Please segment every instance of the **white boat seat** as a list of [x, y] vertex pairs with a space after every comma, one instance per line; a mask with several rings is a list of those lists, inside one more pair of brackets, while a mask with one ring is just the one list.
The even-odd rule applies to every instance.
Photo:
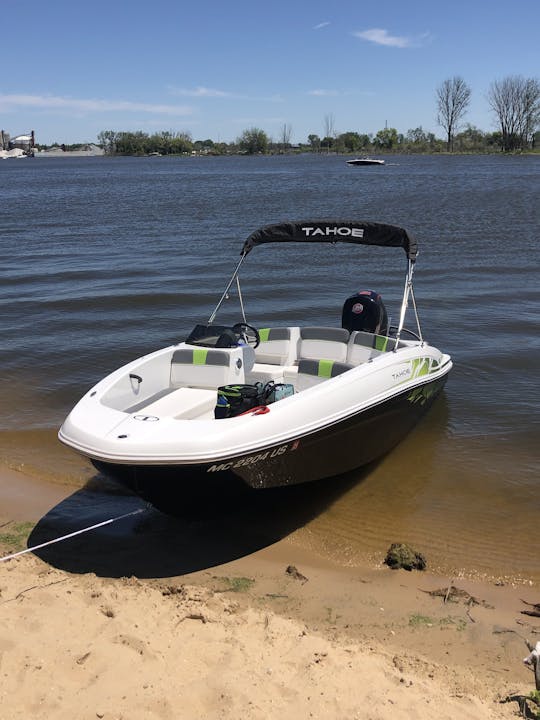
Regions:
[[356, 365], [369, 361], [381, 354], [394, 350], [396, 343], [395, 339], [362, 331], [353, 331], [348, 344], [347, 357], [347, 362]]
[[217, 395], [215, 390], [186, 387], [180, 387], [146, 406], [137, 412], [159, 417], [171, 417], [187, 419], [191, 419], [212, 413], [215, 407]]
[[347, 357], [347, 345], [349, 338], [349, 331], [343, 328], [325, 327], [304, 327], [300, 329], [300, 341], [298, 355], [300, 359], [318, 359], [323, 358], [340, 362], [345, 362]]
[[242, 348], [222, 349], [213, 349], [198, 347], [192, 348], [181, 348], [174, 351], [171, 362], [170, 379], [170, 385], [175, 388], [182, 387], [189, 387], [215, 389], [222, 385], [237, 383], [242, 385], [245, 381], [245, 375]]
[[324, 381], [337, 376], [353, 368], [351, 364], [325, 359], [313, 360], [315, 359], [300, 359], [298, 367], [298, 373], [296, 383], [296, 388], [297, 392], [310, 388]]
[[297, 358], [297, 351], [300, 334], [298, 327], [281, 327], [277, 328], [269, 328], [259, 329], [260, 341], [259, 345], [255, 350], [255, 363], [260, 364], [286, 366], [293, 365]]

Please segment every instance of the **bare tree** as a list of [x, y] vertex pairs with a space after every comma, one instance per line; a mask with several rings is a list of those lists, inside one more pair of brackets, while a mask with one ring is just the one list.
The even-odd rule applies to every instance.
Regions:
[[280, 127], [280, 138], [282, 149], [282, 153], [290, 146], [290, 142], [292, 133], [292, 125], [285, 123]]
[[471, 90], [462, 78], [457, 75], [452, 78], [446, 79], [437, 90], [437, 105], [438, 111], [437, 122], [445, 129], [447, 136], [447, 151], [453, 152], [453, 141], [461, 119], [462, 119], [469, 105], [471, 94]]
[[327, 152], [329, 155], [331, 143], [330, 140], [334, 138], [335, 132], [335, 122], [334, 115], [331, 113], [324, 116], [324, 129], [325, 139], [327, 143]]
[[488, 94], [488, 101], [499, 122], [502, 136], [502, 150], [506, 152], [521, 149], [527, 146], [540, 122], [540, 82], [534, 78], [525, 78], [521, 76], [509, 76], [491, 84]]

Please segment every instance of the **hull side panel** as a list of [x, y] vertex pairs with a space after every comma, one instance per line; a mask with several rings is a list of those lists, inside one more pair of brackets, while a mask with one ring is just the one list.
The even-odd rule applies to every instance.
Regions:
[[132, 466], [93, 461], [95, 466], [103, 473], [116, 479], [151, 502], [161, 490], [169, 492], [173, 485], [179, 493], [193, 494], [208, 497], [209, 493], [244, 487], [256, 489], [289, 486], [342, 474], [370, 463], [390, 451], [414, 426], [431, 405], [442, 389], [446, 380], [446, 376], [399, 395], [379, 405], [359, 413], [333, 425], [296, 439], [226, 461], [193, 465], [155, 466]]

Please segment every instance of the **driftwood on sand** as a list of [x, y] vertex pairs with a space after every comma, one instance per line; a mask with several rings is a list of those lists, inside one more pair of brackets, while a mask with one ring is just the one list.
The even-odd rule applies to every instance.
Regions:
[[477, 598], [466, 591], [451, 584], [446, 588], [441, 588], [433, 590], [421, 590], [433, 597], [442, 597], [444, 603], [450, 602], [463, 603], [470, 606], [479, 605], [491, 609], [493, 607], [483, 600]]
[[540, 617], [540, 603], [531, 603], [524, 600], [522, 600], [523, 603], [531, 607], [533, 609], [529, 610], [522, 610], [521, 613], [530, 616], [536, 617]]

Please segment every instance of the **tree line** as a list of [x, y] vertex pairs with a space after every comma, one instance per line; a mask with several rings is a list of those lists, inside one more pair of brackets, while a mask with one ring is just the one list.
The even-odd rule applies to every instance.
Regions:
[[513, 75], [493, 82], [488, 91], [487, 100], [496, 120], [498, 128], [495, 132], [485, 132], [464, 121], [472, 96], [472, 90], [461, 76], [455, 76], [445, 80], [436, 90], [437, 123], [445, 131], [445, 139], [437, 138], [433, 133], [424, 131], [422, 126], [400, 133], [394, 127], [385, 127], [374, 134], [349, 131], [339, 134], [335, 132], [333, 115], [324, 116], [324, 135], [310, 134], [305, 143], [291, 144], [292, 126], [286, 123], [282, 125], [277, 138], [271, 139], [264, 130], [256, 127], [247, 128], [233, 143], [215, 142], [211, 139], [194, 141], [189, 132], [164, 131], [149, 135], [141, 131], [133, 132], [106, 130], [98, 134], [98, 142], [108, 154], [134, 155], [207, 154], [259, 154], [307, 151], [325, 153], [354, 153], [374, 151], [391, 152], [514, 152], [534, 148], [540, 141], [538, 130], [540, 125], [540, 80]]

